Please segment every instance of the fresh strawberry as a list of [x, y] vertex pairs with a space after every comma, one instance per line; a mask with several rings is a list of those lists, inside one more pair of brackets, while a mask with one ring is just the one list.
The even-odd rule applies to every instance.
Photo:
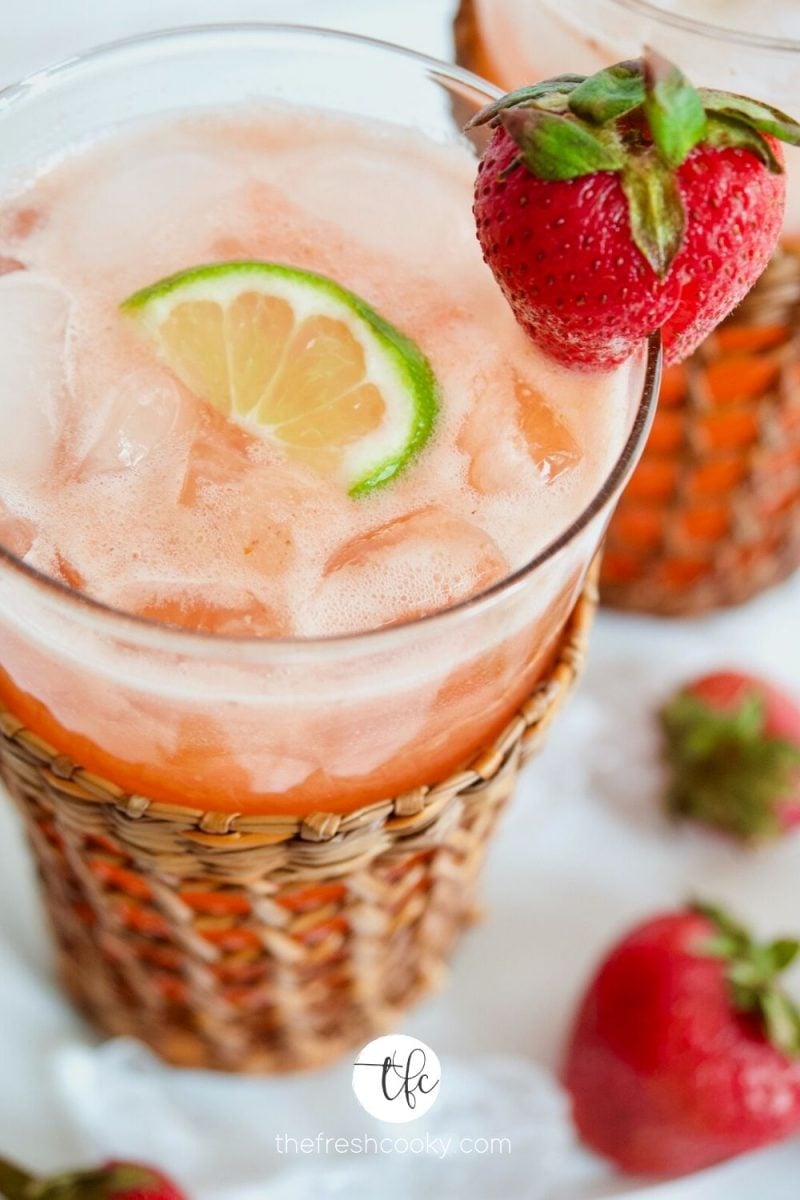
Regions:
[[775, 984], [775, 977], [798, 955], [800, 942], [784, 939], [762, 946], [720, 910], [700, 906], [654, 918], [633, 931], [610, 952], [592, 981], [580, 1007], [569, 1044], [564, 1075], [578, 1131], [587, 1144], [632, 1174], [679, 1176], [800, 1132], [800, 1012]]
[[135, 1163], [112, 1161], [98, 1168], [65, 1173], [47, 1178], [35, 1177], [16, 1165], [0, 1159], [0, 1195], [5, 1200], [186, 1200], [184, 1194], [172, 1180], [158, 1170]]
[[660, 718], [665, 737], [666, 758], [672, 776], [665, 801], [672, 815], [692, 818], [749, 842], [777, 836], [800, 822], [800, 706], [773, 686], [749, 675], [728, 671], [707, 675], [680, 689], [661, 711]]
[[800, 124], [769, 106], [739, 96], [693, 87], [677, 68], [650, 51], [643, 60], [621, 63], [588, 78], [568, 74], [509, 94], [479, 113], [469, 125], [491, 124], [495, 130], [479, 167], [473, 208], [483, 253], [519, 322], [532, 339], [557, 359], [577, 368], [607, 369], [624, 360], [642, 339], [660, 328], [668, 363], [684, 359], [745, 295], [765, 267], [778, 240], [786, 197], [782, 153], [777, 139], [800, 145]]
[[172, 1180], [162, 1172], [150, 1167], [138, 1164], [112, 1160], [100, 1169], [100, 1200], [186, 1200], [184, 1194]]

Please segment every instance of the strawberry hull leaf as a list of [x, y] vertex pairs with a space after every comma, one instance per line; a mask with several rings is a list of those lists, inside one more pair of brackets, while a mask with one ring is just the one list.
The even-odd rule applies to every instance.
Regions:
[[[714, 940], [721, 946], [723, 941], [729, 947], [724, 956], [733, 957], [748, 953], [752, 945], [752, 937], [743, 924], [731, 916], [724, 908], [702, 900], [693, 900], [690, 906], [692, 910], [706, 917], [715, 929]], [[712, 953], [705, 942], [702, 948], [702, 953]], [[719, 947], [713, 954], [721, 954]]]
[[796, 939], [780, 938], [768, 944], [758, 943], [746, 928], [730, 917], [725, 910], [705, 902], [695, 902], [690, 907], [709, 921], [713, 929], [713, 935], [696, 947], [695, 954], [723, 959], [726, 963], [725, 976], [734, 1008], [741, 1013], [756, 1013], [760, 1017], [767, 1040], [778, 1050], [789, 1057], [800, 1056], [800, 1011], [776, 982], [777, 978], [796, 958], [800, 950], [800, 943]]
[[666, 165], [674, 169], [681, 165], [694, 147], [702, 141], [706, 131], [706, 113], [699, 93], [678, 68], [653, 51], [648, 51], [645, 60], [645, 92], [644, 109], [654, 141]]
[[790, 1057], [796, 1057], [800, 1052], [800, 1012], [787, 995], [777, 989], [767, 989], [759, 996], [758, 1007], [762, 1017], [768, 1039], [773, 1046]]
[[569, 108], [578, 116], [595, 123], [602, 124], [622, 116], [640, 106], [645, 100], [644, 81], [640, 64], [634, 61], [620, 63], [599, 72], [581, 82], [569, 96]]
[[750, 125], [732, 116], [714, 114], [708, 118], [706, 135], [704, 139], [705, 143], [716, 148], [739, 148], [748, 150], [757, 156], [772, 174], [783, 174], [783, 167], [776, 157], [767, 139]]
[[554, 95], [564, 97], [564, 108], [566, 108], [566, 99], [574, 88], [585, 80], [583, 75], [565, 74], [542, 82], [515, 90], [501, 97], [478, 112], [468, 121], [464, 128], [469, 130], [495, 121], [503, 111], [516, 107], [538, 103]]
[[791, 792], [794, 777], [800, 768], [800, 749], [788, 740], [765, 734], [764, 702], [757, 696], [747, 696], [736, 712], [716, 712], [700, 699], [687, 693], [680, 693], [661, 712], [667, 762], [671, 769], [671, 780], [666, 799], [669, 812], [675, 816], [691, 818], [745, 840], [757, 840], [776, 836], [781, 832], [780, 807], [785, 796]]
[[503, 126], [520, 149], [523, 162], [538, 178], [546, 180], [567, 180], [600, 171], [618, 171], [623, 167], [624, 156], [615, 136], [596, 132], [578, 119], [539, 110], [517, 108], [504, 111], [500, 117]]
[[705, 110], [710, 114], [737, 119], [746, 123], [759, 132], [769, 134], [783, 141], [796, 146], [800, 145], [800, 124], [791, 117], [770, 105], [740, 95], [708, 89], [700, 89], [699, 94]]
[[781, 938], [771, 943], [768, 947], [770, 957], [776, 971], [782, 971], [794, 962], [800, 952], [800, 943], [797, 939]]
[[686, 220], [684, 206], [675, 176], [655, 153], [650, 152], [627, 160], [621, 171], [621, 184], [627, 200], [633, 240], [655, 273], [661, 278], [665, 276], [682, 245]]

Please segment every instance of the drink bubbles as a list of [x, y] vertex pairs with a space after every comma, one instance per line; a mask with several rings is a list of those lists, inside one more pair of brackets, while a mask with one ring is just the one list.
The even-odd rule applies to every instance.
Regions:
[[[482, 260], [469, 209], [475, 165], [469, 153], [385, 126], [276, 105], [268, 114], [239, 111], [165, 120], [79, 147], [0, 206], [0, 381], [0, 428], [16, 432], [0, 445], [0, 505], [31, 524], [0, 532], [33, 565], [101, 601], [168, 622], [222, 633], [322, 637], [395, 624], [468, 598], [526, 562], [579, 512], [606, 474], [627, 422], [632, 388], [624, 370], [598, 379], [547, 366], [518, 327]], [[430, 359], [441, 393], [440, 424], [418, 461], [376, 494], [355, 499], [304, 452], [225, 416], [181, 383], [118, 308], [129, 292], [180, 269], [221, 257], [265, 258], [318, 270], [356, 291], [416, 342]]]
[[[329, 139], [321, 129], [294, 149], [285, 148], [278, 159], [266, 160], [265, 187], [258, 209], [271, 222], [275, 192], [292, 197], [294, 222], [320, 221], [329, 235], [356, 239], [364, 251], [386, 257], [387, 251], [409, 267], [434, 261], [440, 270], [469, 274], [479, 256], [470, 205], [442, 205], [442, 178], [447, 185], [447, 165], [451, 163], [455, 177], [464, 164], [461, 149], [439, 147], [439, 173], [431, 171], [428, 163], [419, 156], [416, 140], [410, 137], [406, 148], [402, 133], [392, 140], [375, 137], [367, 156], [361, 144]], [[425, 218], [409, 222], [407, 208], [411, 196], [415, 211]], [[398, 283], [404, 283], [403, 274], [398, 273]]]
[[465, 598], [482, 589], [505, 573], [508, 565], [493, 539], [476, 525], [433, 504], [354, 538], [338, 549], [329, 560], [316, 599], [317, 619], [332, 633], [391, 624], [412, 619]]
[[135, 154], [127, 154], [122, 146], [107, 152], [103, 171], [94, 173], [77, 163], [73, 164], [76, 175], [72, 194], [65, 193], [59, 208], [59, 250], [68, 249], [70, 259], [83, 270], [91, 270], [97, 278], [118, 271], [120, 248], [124, 247], [133, 285], [148, 281], [137, 277], [143, 263], [158, 255], [174, 269], [186, 265], [187, 242], [209, 236], [221, 224], [226, 198], [233, 188], [233, 178], [220, 157], [193, 147], [191, 134], [174, 145], [165, 137], [152, 147], [138, 147]]

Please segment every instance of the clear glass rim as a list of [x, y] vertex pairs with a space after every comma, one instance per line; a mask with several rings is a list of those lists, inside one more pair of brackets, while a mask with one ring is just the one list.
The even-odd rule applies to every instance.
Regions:
[[797, 53], [800, 49], [800, 39], [795, 39], [727, 28], [659, 8], [649, 0], [611, 0], [619, 6], [633, 12], [651, 17], [663, 24], [709, 39], [725, 41], [746, 47]]
[[[625, 483], [633, 469], [653, 419], [661, 373], [661, 341], [659, 332], [647, 338], [643, 385], [632, 427], [621, 451], [599, 491], [577, 517], [530, 560], [489, 587], [461, 601], [411, 621], [339, 635], [303, 638], [270, 638], [227, 635], [185, 629], [126, 612], [80, 592], [26, 563], [0, 544], [0, 565], [49, 593], [83, 624], [138, 644], [142, 648], [184, 654], [206, 655], [216, 647], [233, 657], [238, 654], [249, 660], [273, 657], [273, 651], [353, 646], [368, 642], [385, 643], [409, 630], [443, 623], [456, 616], [485, 607], [520, 586], [534, 572], [566, 547], [597, 517]], [[266, 34], [316, 37], [376, 49], [412, 60], [440, 77], [465, 86], [491, 102], [503, 92], [472, 72], [394, 43], [342, 31], [308, 25], [260, 22], [236, 22], [169, 28], [115, 40], [57, 62], [0, 89], [0, 116], [31, 91], [39, 91], [99, 60], [153, 44], [184, 41], [199, 42], [203, 38]], [[616, 0], [629, 6], [629, 0]]]

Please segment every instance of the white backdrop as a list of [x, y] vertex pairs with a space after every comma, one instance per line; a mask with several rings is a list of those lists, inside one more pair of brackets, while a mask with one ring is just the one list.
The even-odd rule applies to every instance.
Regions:
[[[510, 1136], [513, 1150], [508, 1160], [459, 1158], [441, 1163], [388, 1157], [370, 1162], [318, 1157], [297, 1163], [275, 1157], [272, 1134], [375, 1132], [351, 1096], [347, 1067], [299, 1080], [245, 1081], [164, 1071], [124, 1044], [99, 1049], [57, 995], [49, 979], [47, 951], [27, 862], [12, 812], [0, 807], [0, 1151], [44, 1168], [126, 1152], [161, 1159], [202, 1199], [322, 1200], [354, 1192], [460, 1200], [589, 1200], [631, 1193], [625, 1185], [574, 1147], [552, 1075], [569, 1012], [594, 958], [628, 924], [693, 892], [724, 899], [767, 932], [800, 931], [800, 836], [755, 854], [743, 853], [697, 831], [669, 829], [658, 814], [659, 773], [651, 710], [674, 684], [702, 668], [731, 663], [762, 671], [800, 693], [799, 580], [737, 612], [681, 625], [603, 615], [598, 625], [587, 678], [541, 759], [533, 765], [497, 840], [487, 879], [487, 920], [465, 941], [446, 993], [408, 1018], [406, 1029], [431, 1044], [443, 1060], [442, 1100], [419, 1125], [437, 1133]], [[446, 56], [452, 3], [443, 0], [57, 0], [0, 0], [0, 83], [92, 44], [145, 29], [215, 20], [278, 19], [355, 29]], [[632, 1193], [664, 1200], [797, 1200], [800, 1146], [794, 1143], [689, 1180]]]

